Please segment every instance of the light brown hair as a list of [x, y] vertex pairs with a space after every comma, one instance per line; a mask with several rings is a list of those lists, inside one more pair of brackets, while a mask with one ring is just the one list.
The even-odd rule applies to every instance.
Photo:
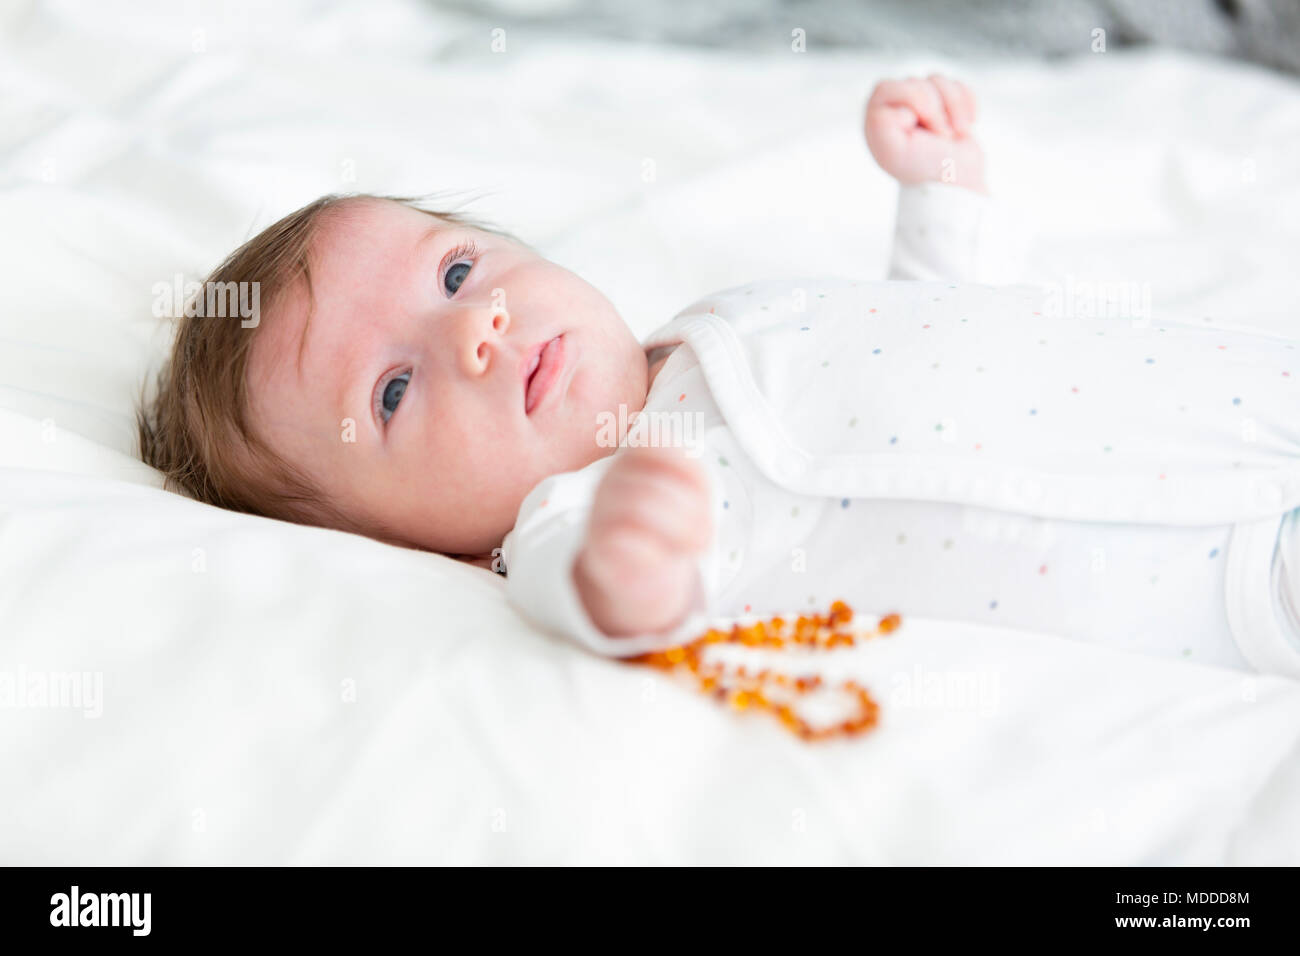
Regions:
[[[166, 488], [226, 509], [309, 524], [362, 532], [351, 516], [341, 511], [306, 474], [278, 454], [250, 427], [247, 376], [252, 345], [261, 322], [245, 328], [237, 314], [230, 318], [188, 314], [192, 308], [180, 317], [170, 355], [156, 376], [154, 395], [148, 396], [148, 381], [142, 389], [136, 415], [141, 459], [164, 474]], [[426, 209], [420, 199], [362, 194], [329, 194], [280, 219], [229, 254], [204, 281], [199, 294], [211, 283], [258, 283], [260, 311], [267, 315], [301, 276], [311, 297], [310, 248], [324, 217], [351, 202], [388, 201], [401, 203], [449, 223], [495, 233], [520, 243], [513, 235], [459, 213]]]

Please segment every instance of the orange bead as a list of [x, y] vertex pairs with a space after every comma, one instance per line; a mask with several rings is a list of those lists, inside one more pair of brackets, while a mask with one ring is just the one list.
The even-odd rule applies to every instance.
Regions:
[[[685, 664], [703, 691], [736, 710], [757, 709], [772, 712], [786, 728], [807, 742], [858, 734], [878, 724], [879, 706], [862, 685], [851, 679], [841, 680], [835, 688], [852, 696], [856, 706], [846, 718], [823, 727], [814, 727], [802, 718], [790, 701], [824, 686], [821, 674], [792, 676], [767, 666], [752, 674], [745, 665], [729, 666], [720, 661], [704, 663], [705, 646], [726, 642], [744, 646], [785, 650], [788, 644], [805, 647], [812, 651], [831, 650], [842, 645], [855, 646], [857, 636], [852, 628], [840, 628], [853, 620], [853, 611], [843, 600], [831, 603], [829, 615], [798, 615], [793, 622], [779, 616], [750, 623], [733, 622], [729, 632], [712, 627], [688, 643], [658, 651], [626, 658], [624, 662], [645, 664], [670, 672]], [[880, 618], [877, 633], [886, 634], [896, 630], [902, 620], [897, 613]], [[771, 700], [763, 691], [773, 685], [782, 689], [781, 700]]]

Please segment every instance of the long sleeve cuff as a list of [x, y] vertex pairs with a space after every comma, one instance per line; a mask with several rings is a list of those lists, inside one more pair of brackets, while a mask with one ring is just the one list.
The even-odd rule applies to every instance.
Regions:
[[1022, 281], [1032, 231], [1030, 222], [1004, 203], [962, 187], [942, 182], [900, 186], [889, 278], [997, 284], [1009, 284]]

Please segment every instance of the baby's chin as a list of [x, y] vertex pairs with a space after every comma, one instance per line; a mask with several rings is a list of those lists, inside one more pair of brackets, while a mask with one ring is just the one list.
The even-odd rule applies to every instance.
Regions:
[[409, 534], [394, 536], [374, 535], [381, 541], [403, 547], [407, 547], [460, 559], [492, 557], [494, 549], [499, 548], [505, 537], [513, 527], [513, 519], [510, 524], [498, 533], [477, 534], [470, 536], [455, 535], [448, 537], [445, 532], [433, 529], [422, 533], [417, 531]]

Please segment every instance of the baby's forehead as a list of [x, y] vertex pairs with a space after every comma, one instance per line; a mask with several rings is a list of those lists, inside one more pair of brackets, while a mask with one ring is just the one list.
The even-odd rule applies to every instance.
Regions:
[[308, 252], [309, 259], [356, 255], [362, 245], [396, 245], [410, 235], [449, 228], [451, 224], [432, 214], [396, 201], [371, 197], [359, 197], [343, 201], [322, 211], [314, 229]]
[[[412, 258], [422, 238], [456, 226], [438, 217], [391, 200], [359, 198], [322, 211], [305, 254], [304, 270], [288, 281], [263, 310], [263, 317], [251, 355], [249, 382], [251, 389], [285, 373], [300, 377], [307, 348], [329, 347], [336, 336], [348, 334], [350, 325], [359, 325], [388, 311], [418, 265]], [[289, 359], [290, 370], [281, 368]]]
[[[312, 296], [355, 296], [374, 306], [374, 300], [415, 274], [427, 272], [431, 247], [427, 240], [455, 231], [473, 230], [470, 226], [448, 221], [434, 214], [390, 200], [358, 199], [325, 213], [306, 253]], [[294, 289], [295, 294], [302, 295], [306, 290]]]

